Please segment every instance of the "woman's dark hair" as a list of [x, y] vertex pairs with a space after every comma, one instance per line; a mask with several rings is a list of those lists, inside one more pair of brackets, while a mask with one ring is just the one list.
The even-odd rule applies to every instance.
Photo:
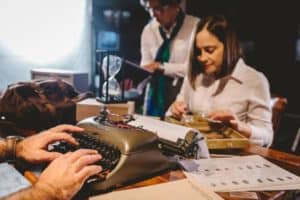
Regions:
[[203, 73], [203, 68], [197, 59], [197, 52], [199, 51], [196, 46], [196, 37], [198, 33], [205, 29], [212, 34], [218, 38], [218, 40], [222, 42], [224, 46], [223, 62], [221, 70], [217, 77], [222, 77], [231, 74], [239, 58], [242, 57], [242, 53], [236, 33], [228, 22], [223, 15], [215, 15], [209, 16], [200, 21], [196, 30], [194, 46], [192, 60], [191, 64], [189, 67], [188, 75], [190, 83], [195, 90], [195, 80], [198, 74]]

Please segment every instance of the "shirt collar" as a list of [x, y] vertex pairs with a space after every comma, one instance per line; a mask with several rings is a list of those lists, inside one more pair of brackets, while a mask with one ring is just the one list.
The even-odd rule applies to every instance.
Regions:
[[245, 63], [242, 58], [240, 58], [237, 63], [231, 75], [232, 79], [242, 84], [243, 82], [241, 78], [242, 78], [244, 73], [244, 69]]
[[176, 21], [170, 28], [171, 29], [165, 29], [163, 26], [162, 29], [165, 33], [168, 38], [170, 38], [170, 36], [174, 29], [177, 23]]

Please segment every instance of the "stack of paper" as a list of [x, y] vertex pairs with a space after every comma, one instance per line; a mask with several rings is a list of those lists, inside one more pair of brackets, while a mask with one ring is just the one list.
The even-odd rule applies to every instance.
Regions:
[[220, 158], [196, 160], [181, 160], [180, 162], [183, 167], [187, 170], [186, 175], [191, 181], [196, 181], [210, 188], [214, 191], [222, 192], [243, 191], [261, 191], [284, 190], [295, 190], [300, 188], [300, 178], [297, 176], [281, 168], [261, 157], [256, 155], [252, 156], [248, 156], [227, 158]]
[[134, 189], [130, 189], [121, 191], [111, 192], [112, 193], [92, 197], [88, 200], [142, 200], [140, 199], [147, 200], [153, 200], [157, 199], [170, 200], [196, 200], [194, 199], [201, 200], [219, 200], [223, 199], [210, 190], [203, 187], [198, 184], [194, 184], [190, 182], [186, 179], [165, 183], [144, 187]]

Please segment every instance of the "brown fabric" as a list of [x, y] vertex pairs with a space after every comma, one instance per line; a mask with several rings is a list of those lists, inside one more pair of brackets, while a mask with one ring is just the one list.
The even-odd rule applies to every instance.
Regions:
[[76, 102], [77, 102], [85, 98], [93, 96], [91, 93], [86, 93], [80, 94], [68, 83], [62, 80], [35, 80], [27, 82], [20, 82], [9, 85], [7, 89], [3, 93], [0, 100], [0, 113], [1, 117], [0, 124], [0, 128], [2, 132], [9, 131], [14, 131], [14, 133], [6, 133], [9, 134], [16, 134], [23, 135], [24, 130], [40, 131], [62, 123], [75, 124], [75, 116]]

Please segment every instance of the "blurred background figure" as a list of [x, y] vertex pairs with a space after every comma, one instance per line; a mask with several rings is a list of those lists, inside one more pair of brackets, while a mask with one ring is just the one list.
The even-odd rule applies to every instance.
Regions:
[[141, 36], [141, 64], [144, 68], [153, 73], [153, 77], [151, 83], [147, 86], [144, 105], [144, 114], [149, 115], [162, 117], [169, 106], [174, 100], [179, 91], [190, 60], [190, 56], [193, 44], [193, 40], [197, 24], [200, 20], [198, 18], [185, 14], [180, 6], [181, 0], [141, 0], [141, 3], [151, 16], [152, 20], [145, 26]]

